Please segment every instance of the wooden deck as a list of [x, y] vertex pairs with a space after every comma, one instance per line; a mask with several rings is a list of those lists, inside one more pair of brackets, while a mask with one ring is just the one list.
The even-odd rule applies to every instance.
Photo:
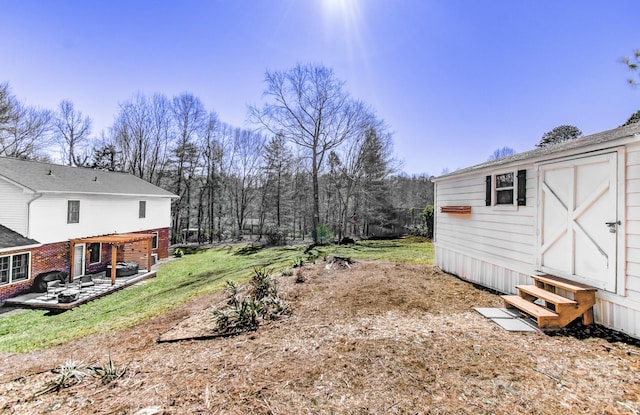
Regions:
[[45, 292], [39, 293], [27, 293], [5, 300], [4, 307], [15, 307], [48, 310], [54, 312], [60, 312], [68, 310], [112, 293], [119, 290], [135, 284], [146, 279], [155, 277], [156, 273], [155, 269], [150, 271], [144, 271], [132, 276], [116, 278], [116, 283], [112, 285], [111, 280], [106, 277], [93, 277], [94, 286], [79, 288], [79, 283], [73, 282], [68, 284], [64, 292], [70, 292], [77, 293], [78, 297], [75, 301], [64, 303], [59, 303], [57, 295], [52, 295]]

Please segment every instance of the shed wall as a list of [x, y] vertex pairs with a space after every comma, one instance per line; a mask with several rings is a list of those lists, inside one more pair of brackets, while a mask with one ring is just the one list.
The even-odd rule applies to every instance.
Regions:
[[625, 280], [626, 295], [630, 300], [640, 301], [640, 145], [636, 144], [627, 146], [625, 173], [626, 175], [626, 221], [625, 225], [626, 233], [626, 282]]
[[[515, 284], [531, 284], [529, 275], [536, 272], [537, 168], [531, 164], [527, 169], [527, 206], [502, 210], [495, 206], [485, 207], [485, 196], [484, 175], [439, 181], [436, 186], [436, 264], [442, 269], [462, 278], [505, 293], [516, 293]], [[625, 157], [623, 200], [619, 201], [625, 205], [625, 222], [621, 229], [625, 234], [625, 244], [619, 254], [624, 255], [624, 269], [617, 270], [624, 284], [624, 289], [614, 293], [598, 290], [593, 314], [597, 323], [626, 333], [640, 339], [640, 143], [627, 143], [624, 151]], [[446, 214], [440, 213], [440, 207], [448, 205], [472, 205], [471, 215]]]
[[[436, 224], [436, 263], [444, 270], [461, 276], [461, 270], [483, 269], [482, 275], [476, 275], [474, 281], [492, 288], [507, 292], [511, 291], [514, 287], [508, 288], [488, 271], [487, 264], [499, 265], [503, 268], [512, 270], [518, 274], [530, 274], [535, 268], [535, 252], [536, 236], [535, 232], [536, 210], [535, 205], [536, 183], [534, 167], [527, 167], [526, 206], [485, 206], [485, 175], [479, 175], [437, 183], [435, 220]], [[441, 207], [450, 206], [471, 206], [471, 214], [459, 214], [441, 213]], [[455, 253], [459, 253], [469, 259], [461, 260]], [[473, 261], [463, 265], [460, 261]], [[464, 274], [472, 275], [465, 270]]]

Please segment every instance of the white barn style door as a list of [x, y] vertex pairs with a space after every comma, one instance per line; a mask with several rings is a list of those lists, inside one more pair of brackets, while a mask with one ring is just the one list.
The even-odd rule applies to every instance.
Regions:
[[541, 271], [613, 292], [616, 290], [617, 234], [619, 226], [617, 214], [617, 152], [546, 164], [539, 166], [538, 247], [538, 266]]

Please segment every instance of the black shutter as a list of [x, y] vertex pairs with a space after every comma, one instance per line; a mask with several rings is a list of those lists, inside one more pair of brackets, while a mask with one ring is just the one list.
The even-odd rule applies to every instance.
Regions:
[[526, 206], [526, 170], [518, 170], [517, 175], [517, 206]]
[[492, 192], [492, 176], [490, 175], [486, 177], [486, 187], [485, 202], [486, 206], [491, 206]]

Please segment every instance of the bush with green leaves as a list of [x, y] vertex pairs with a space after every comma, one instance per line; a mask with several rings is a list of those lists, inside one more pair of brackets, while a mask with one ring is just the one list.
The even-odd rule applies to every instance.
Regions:
[[286, 240], [287, 232], [285, 228], [279, 227], [276, 225], [269, 225], [264, 230], [264, 234], [266, 238], [268, 246], [281, 246], [286, 244]]
[[426, 235], [429, 239], [433, 238], [434, 228], [434, 206], [432, 205], [427, 205], [424, 209], [422, 214], [423, 220], [426, 225], [427, 229], [427, 235]]
[[91, 375], [100, 380], [103, 385], [106, 385], [122, 377], [127, 372], [127, 366], [118, 368], [109, 355], [107, 361], [104, 365], [92, 366], [88, 368]]
[[267, 320], [274, 320], [291, 313], [290, 305], [279, 297], [276, 282], [271, 276], [271, 271], [265, 268], [254, 268], [254, 274], [250, 282], [250, 288], [247, 295], [242, 297], [236, 283], [228, 282], [226, 291], [228, 298], [226, 308], [214, 308], [212, 314], [215, 325], [215, 331], [221, 334], [233, 334], [257, 329], [260, 319]]
[[328, 225], [323, 223], [319, 223], [316, 227], [316, 241], [318, 245], [325, 245], [333, 242], [334, 236], [331, 230]]

